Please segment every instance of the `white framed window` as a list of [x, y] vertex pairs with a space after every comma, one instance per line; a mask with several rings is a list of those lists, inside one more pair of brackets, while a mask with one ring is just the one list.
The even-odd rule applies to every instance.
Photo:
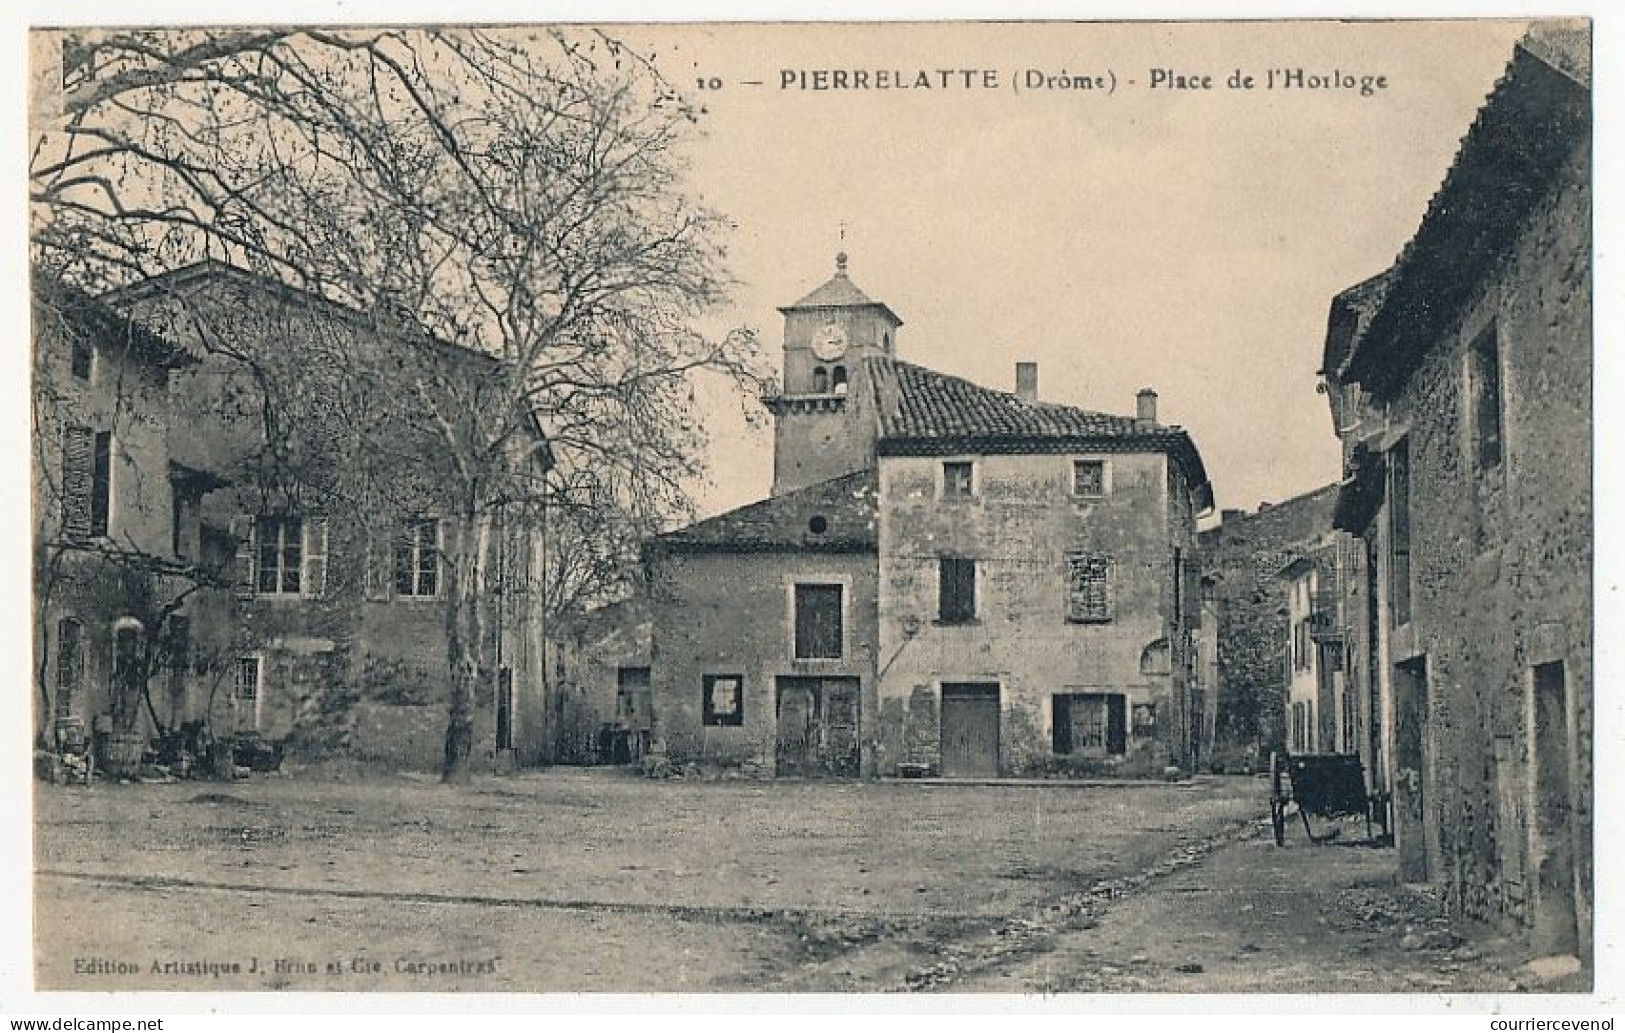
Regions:
[[328, 525], [324, 519], [307, 519], [297, 516], [259, 516], [254, 519], [246, 555], [246, 580], [256, 596], [318, 598], [325, 592], [328, 548]]
[[437, 598], [441, 591], [441, 560], [443, 549], [443, 538], [440, 521], [436, 519], [421, 519], [406, 524], [395, 538], [393, 554], [393, 586], [396, 597], [417, 598]]
[[238, 657], [234, 674], [232, 697], [233, 709], [236, 726], [241, 729], [256, 729], [260, 728], [263, 699], [263, 659], [258, 653]]

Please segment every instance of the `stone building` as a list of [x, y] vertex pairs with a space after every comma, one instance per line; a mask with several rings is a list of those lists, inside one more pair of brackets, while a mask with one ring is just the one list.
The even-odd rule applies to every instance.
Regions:
[[1217, 620], [1203, 629], [1215, 640], [1217, 676], [1213, 683], [1216, 731], [1212, 754], [1213, 762], [1228, 769], [1260, 769], [1271, 751], [1292, 748], [1288, 676], [1301, 668], [1304, 653], [1293, 649], [1299, 635], [1289, 617], [1291, 596], [1280, 574], [1331, 539], [1331, 513], [1338, 488], [1332, 485], [1276, 503], [1262, 503], [1256, 511], [1222, 510], [1219, 523], [1199, 534], [1202, 567]]
[[896, 358], [898, 317], [852, 284], [842, 255], [833, 279], [785, 310], [783, 392], [765, 400], [776, 418], [774, 497], [656, 539], [648, 548], [653, 587], [652, 673], [657, 738], [676, 760], [704, 758], [780, 773], [998, 775], [1115, 770], [1153, 773], [1193, 763], [1202, 722], [1196, 635], [1201, 608], [1200, 570], [1195, 561], [1195, 520], [1213, 498], [1200, 457], [1185, 431], [1157, 422], [1155, 392], [1141, 391], [1134, 416], [1110, 415], [1038, 400], [1036, 364], [1018, 363], [1016, 392], [995, 391]]
[[[193, 707], [207, 712], [216, 731], [254, 730], [305, 758], [344, 757], [385, 768], [434, 769], [442, 761], [447, 725], [447, 611], [450, 561], [460, 526], [440, 507], [444, 448], [382, 400], [378, 357], [405, 349], [342, 306], [234, 267], [202, 262], [108, 294], [108, 301], [165, 331], [196, 357], [170, 385], [170, 406], [187, 427], [188, 446], [231, 481], [231, 489], [212, 493], [199, 514], [227, 554], [229, 643], [223, 682]], [[492, 537], [495, 607], [490, 646], [497, 667], [476, 691], [473, 764], [489, 768], [539, 762], [546, 756], [548, 712], [542, 701], [540, 612], [529, 596], [533, 559], [523, 523], [498, 519]], [[495, 360], [447, 343], [411, 360], [426, 378], [472, 382]]]
[[1542, 27], [1524, 39], [1476, 118], [1418, 229], [1391, 269], [1337, 296], [1332, 305], [1322, 370], [1346, 462], [1334, 522], [1357, 542], [1346, 626], [1352, 678], [1380, 700], [1380, 766], [1394, 787], [1397, 844], [1403, 878], [1439, 882], [1456, 911], [1525, 928], [1537, 953], [1589, 959], [1592, 943], [1592, 651], [1590, 83], [1588, 34]]
[[223, 486], [218, 476], [179, 459], [189, 429], [178, 421], [168, 393], [172, 375], [195, 365], [197, 360], [149, 327], [45, 276], [36, 276], [33, 286], [33, 445], [35, 725], [37, 746], [54, 749], [59, 725], [71, 722], [92, 738], [106, 766], [109, 736], [133, 743], [137, 762], [147, 738], [190, 717], [190, 700], [204, 694], [210, 673], [200, 644], [220, 637], [219, 613], [230, 549], [204, 529], [200, 517], [203, 497]]

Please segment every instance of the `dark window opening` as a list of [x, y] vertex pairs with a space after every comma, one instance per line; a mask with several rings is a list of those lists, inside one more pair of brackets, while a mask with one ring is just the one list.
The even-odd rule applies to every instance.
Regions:
[[940, 557], [939, 562], [939, 620], [943, 623], [967, 623], [976, 620], [976, 563], [974, 559], [954, 557]]
[[262, 516], [255, 520], [255, 589], [262, 594], [299, 594], [302, 587], [303, 537], [303, 521], [297, 517], [276, 517]]
[[95, 434], [90, 499], [90, 535], [95, 536], [106, 536], [109, 532], [111, 500], [112, 458], [112, 432], [104, 431]]
[[835, 366], [832, 372], [831, 381], [831, 390], [837, 394], [845, 394], [848, 390], [848, 374], [845, 366]]
[[813, 393], [826, 393], [829, 389], [829, 374], [825, 367], [821, 366], [815, 366], [813, 372]]
[[742, 675], [703, 675], [702, 723], [707, 726], [739, 726], [743, 724]]
[[429, 519], [415, 521], [407, 525], [396, 538], [394, 553], [394, 584], [396, 596], [430, 598], [438, 595], [440, 559], [439, 520]]
[[815, 515], [810, 520], [808, 526], [811, 533], [820, 535], [825, 533], [828, 528], [828, 523], [826, 518], [821, 515]]
[[91, 380], [94, 361], [94, 350], [86, 341], [74, 340], [71, 346], [71, 368], [72, 374], [76, 379]]
[[1474, 457], [1479, 471], [1486, 471], [1500, 464], [1503, 455], [1501, 382], [1497, 324], [1492, 321], [1473, 342], [1469, 351], [1469, 389], [1471, 393], [1473, 428]]
[[514, 693], [512, 668], [501, 667], [498, 673], [497, 709], [496, 718], [496, 745], [499, 750], [513, 750], [513, 713]]
[[1126, 716], [1126, 697], [1119, 693], [1063, 693], [1052, 696], [1052, 747], [1055, 754], [1099, 757], [1124, 755], [1127, 751]]
[[1101, 460], [1074, 460], [1073, 465], [1073, 495], [1080, 497], [1102, 497], [1105, 492], [1105, 463]]
[[797, 584], [794, 589], [794, 655], [796, 659], [840, 659], [843, 653], [842, 585]]
[[943, 490], [945, 498], [971, 498], [974, 492], [974, 482], [973, 463], [966, 461], [943, 462], [944, 486]]
[[1390, 601], [1393, 625], [1398, 627], [1408, 624], [1411, 617], [1411, 567], [1410, 472], [1408, 439], [1402, 438], [1389, 452], [1389, 467], [1391, 479], [1389, 504], [1390, 516]]

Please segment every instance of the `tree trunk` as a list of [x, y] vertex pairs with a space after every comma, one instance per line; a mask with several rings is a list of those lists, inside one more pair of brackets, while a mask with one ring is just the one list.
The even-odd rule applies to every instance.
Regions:
[[485, 682], [489, 666], [485, 657], [489, 648], [486, 578], [491, 536], [490, 516], [471, 505], [460, 516], [448, 574], [446, 624], [450, 687], [441, 781], [450, 784], [466, 783], [470, 776], [469, 763], [473, 748], [475, 704], [479, 688]]

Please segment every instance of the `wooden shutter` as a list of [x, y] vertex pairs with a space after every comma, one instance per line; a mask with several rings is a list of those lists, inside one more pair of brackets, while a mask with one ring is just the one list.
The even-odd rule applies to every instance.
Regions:
[[303, 541], [302, 545], [303, 559], [302, 593], [305, 598], [320, 598], [325, 595], [327, 579], [328, 559], [328, 521], [324, 518], [305, 519], [302, 525]]
[[80, 538], [88, 536], [91, 531], [91, 506], [94, 433], [87, 427], [69, 427], [64, 430], [61, 488], [62, 506], [62, 532], [65, 537]]
[[251, 599], [255, 596], [256, 576], [255, 562], [257, 553], [256, 549], [254, 520], [247, 517], [232, 517], [229, 523], [229, 530], [235, 546], [233, 562], [234, 582], [234, 593], [238, 599]]
[[375, 529], [368, 532], [365, 562], [365, 595], [369, 601], [387, 601], [391, 596], [393, 584], [393, 543], [389, 536]]
[[964, 622], [974, 620], [976, 615], [976, 569], [974, 560], [955, 557], [940, 557], [939, 562], [939, 619], [944, 622]]

